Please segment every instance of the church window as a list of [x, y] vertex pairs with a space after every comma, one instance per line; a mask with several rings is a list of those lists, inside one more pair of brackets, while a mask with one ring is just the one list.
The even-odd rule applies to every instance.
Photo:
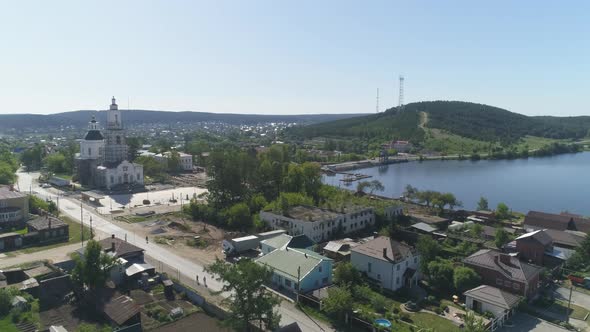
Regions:
[[91, 156], [91, 149], [89, 146], [88, 151], [88, 155]]
[[138, 173], [136, 173], [136, 177], [139, 182], [140, 179], [140, 174]]
[[110, 182], [111, 184], [114, 183], [114, 177], [112, 174], [110, 177]]
[[116, 136], [116, 144], [121, 144], [121, 137], [120, 136]]

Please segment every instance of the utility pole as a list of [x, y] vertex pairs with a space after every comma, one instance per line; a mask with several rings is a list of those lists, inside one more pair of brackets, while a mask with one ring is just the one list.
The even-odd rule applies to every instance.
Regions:
[[300, 284], [300, 274], [301, 270], [300, 266], [298, 266], [297, 273], [298, 273], [297, 282], [297, 296], [296, 300], [298, 300], [295, 302], [299, 303]]
[[399, 87], [398, 106], [398, 112], [401, 112], [403, 108], [404, 104], [404, 76], [400, 75], [399, 78]]
[[376, 104], [376, 113], [379, 113], [379, 88], [377, 88]]
[[83, 207], [82, 202], [80, 202], [81, 216], [81, 243], [83, 248], [84, 246], [84, 235], [83, 231], [84, 227], [83, 222]]
[[568, 305], [566, 313], [566, 323], [570, 324], [569, 323], [569, 315], [571, 304], [572, 295], [573, 291], [573, 282], [574, 281], [570, 280], [570, 292], [568, 301]]
[[93, 230], [92, 215], [90, 217], [90, 239], [93, 239], [94, 235], [93, 237]]

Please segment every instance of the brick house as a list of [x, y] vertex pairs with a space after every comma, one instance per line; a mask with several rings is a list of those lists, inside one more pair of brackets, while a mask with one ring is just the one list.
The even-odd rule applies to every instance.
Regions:
[[553, 242], [550, 236], [543, 230], [537, 230], [520, 236], [515, 239], [516, 244], [516, 248], [520, 258], [538, 265], [543, 266], [545, 262], [545, 254], [553, 252]]
[[482, 284], [492, 285], [503, 290], [526, 297], [527, 299], [531, 299], [535, 297], [539, 287], [541, 267], [526, 263], [513, 256], [489, 249], [482, 249], [463, 260], [464, 264], [473, 269], [482, 277]]

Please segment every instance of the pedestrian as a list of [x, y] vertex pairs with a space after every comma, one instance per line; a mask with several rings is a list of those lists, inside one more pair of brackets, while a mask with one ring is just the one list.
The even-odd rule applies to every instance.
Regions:
[[206, 278], [206, 276], [203, 277], [204, 286], [207, 287]]
[[198, 286], [199, 284], [199, 277], [200, 276], [196, 275], [196, 282]]
[[149, 243], [148, 236], [146, 236], [146, 244], [148, 244]]

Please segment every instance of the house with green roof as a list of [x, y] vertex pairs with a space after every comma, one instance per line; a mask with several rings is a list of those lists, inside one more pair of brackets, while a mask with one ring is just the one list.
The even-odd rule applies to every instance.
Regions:
[[280, 291], [288, 293], [296, 293], [298, 289], [303, 294], [326, 286], [332, 284], [332, 270], [333, 260], [307, 249], [296, 249], [287, 247], [283, 250], [275, 250], [257, 259], [256, 262], [271, 269], [273, 273], [270, 286]]

